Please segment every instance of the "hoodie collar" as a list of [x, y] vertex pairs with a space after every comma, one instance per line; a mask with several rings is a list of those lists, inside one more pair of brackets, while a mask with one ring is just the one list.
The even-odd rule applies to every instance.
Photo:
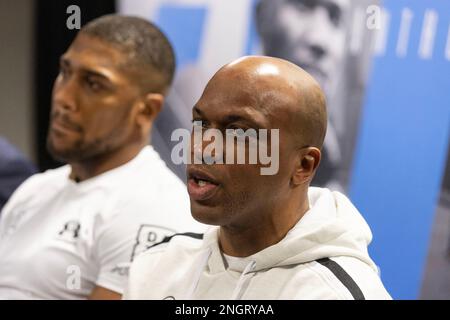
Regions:
[[[254, 261], [253, 272], [279, 266], [285, 266], [299, 264], [314, 261], [325, 257], [352, 256], [368, 264], [376, 271], [378, 269], [368, 255], [367, 246], [371, 242], [372, 236], [370, 229], [365, 221], [358, 211], [344, 195], [327, 189], [310, 187], [308, 194], [310, 203], [310, 208], [302, 218], [287, 234], [281, 241], [269, 247], [246, 258], [250, 261]], [[211, 227], [205, 234], [203, 247], [211, 253], [207, 265], [211, 274], [225, 271], [226, 269], [218, 242], [219, 227]], [[241, 272], [245, 270], [235, 270]]]

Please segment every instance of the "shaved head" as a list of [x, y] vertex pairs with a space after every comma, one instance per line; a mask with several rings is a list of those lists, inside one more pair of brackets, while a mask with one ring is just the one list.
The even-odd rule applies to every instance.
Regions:
[[[194, 218], [203, 223], [221, 226], [220, 243], [224, 252], [232, 252], [237, 256], [247, 256], [279, 241], [298, 221], [309, 208], [308, 189], [321, 160], [321, 148], [325, 137], [327, 122], [326, 104], [322, 90], [316, 81], [306, 72], [296, 65], [282, 59], [259, 56], [249, 56], [241, 58], [226, 65], [219, 70], [208, 83], [202, 95], [193, 108], [193, 116], [194, 124], [200, 122], [203, 130], [213, 129], [233, 135], [237, 130], [265, 130], [278, 138], [268, 141], [258, 134], [251, 137], [252, 141], [257, 141], [258, 146], [270, 152], [271, 156], [276, 152], [277, 172], [269, 175], [262, 174], [261, 168], [268, 166], [264, 162], [237, 164], [217, 163], [209, 164], [205, 161], [187, 164], [188, 190], [191, 200], [191, 212]], [[249, 248], [236, 251], [229, 244], [236, 240], [236, 235], [247, 237]], [[191, 138], [191, 156], [195, 156], [192, 150], [199, 150], [202, 155], [208, 146], [204, 143], [196, 143], [193, 132]], [[255, 149], [247, 144], [243, 149], [248, 153]], [[218, 153], [225, 157], [230, 150], [226, 148]], [[238, 143], [233, 143], [234, 151], [239, 148]]]
[[263, 113], [283, 118], [285, 124], [282, 128], [294, 136], [298, 147], [312, 146], [321, 149], [325, 137], [327, 122], [325, 95], [316, 80], [300, 67], [283, 59], [259, 56], [247, 56], [239, 59], [221, 68], [211, 80], [205, 90], [206, 92], [209, 86], [215, 85], [216, 81], [226, 80], [234, 84], [230, 89], [234, 86], [242, 92], [247, 93], [249, 102], [256, 105]]
[[[259, 143], [263, 143], [266, 150], [277, 153], [278, 171], [272, 175], [262, 175], [260, 169], [267, 165], [263, 162], [239, 164], [187, 164], [188, 184], [191, 197], [191, 211], [194, 218], [204, 223], [220, 225], [231, 232], [229, 236], [244, 229], [268, 230], [275, 226], [282, 234], [294, 225], [309, 207], [307, 192], [311, 181], [320, 163], [322, 146], [326, 132], [327, 118], [325, 99], [322, 90], [316, 81], [300, 67], [282, 59], [259, 56], [249, 56], [241, 58], [226, 65], [217, 72], [208, 83], [202, 95], [193, 108], [193, 122], [201, 121], [202, 129], [214, 128], [222, 132], [253, 129], [257, 131], [261, 129], [277, 133], [278, 139], [268, 142], [259, 136], [254, 137]], [[204, 151], [206, 143], [197, 144], [191, 135], [191, 149]], [[201, 190], [209, 190], [205, 197], [199, 196]], [[268, 231], [262, 238], [274, 235]], [[246, 153], [253, 147], [245, 146]], [[197, 184], [198, 179], [203, 180], [202, 185]], [[222, 156], [229, 151], [225, 148]]]

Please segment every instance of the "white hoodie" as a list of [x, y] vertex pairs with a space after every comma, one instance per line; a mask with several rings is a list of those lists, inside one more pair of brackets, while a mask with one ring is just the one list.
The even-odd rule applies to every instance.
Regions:
[[153, 247], [138, 257], [131, 267], [128, 287], [124, 299], [391, 299], [378, 276], [377, 267], [368, 255], [367, 247], [373, 237], [366, 222], [357, 210], [344, 195], [326, 189], [310, 187], [309, 192], [310, 209], [280, 242], [246, 258], [227, 257], [222, 254], [218, 245], [218, 237], [219, 227], [210, 227], [201, 241], [201, 235], [188, 234], [174, 236]]

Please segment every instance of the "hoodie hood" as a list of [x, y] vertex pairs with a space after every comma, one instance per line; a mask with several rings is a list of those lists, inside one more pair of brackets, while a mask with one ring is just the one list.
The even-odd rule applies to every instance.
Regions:
[[[346, 196], [338, 192], [333, 192], [324, 188], [310, 187], [308, 193], [310, 208], [294, 227], [286, 235], [281, 241], [255, 254], [242, 259], [248, 260], [248, 264], [241, 264], [233, 267], [236, 272], [247, 273], [256, 272], [275, 267], [280, 267], [301, 264], [324, 258], [329, 258], [341, 256], [349, 256], [360, 260], [371, 267], [378, 274], [377, 267], [368, 255], [367, 247], [373, 238], [369, 227], [361, 215]], [[204, 238], [204, 253], [209, 257], [207, 264], [211, 273], [221, 272], [225, 270], [224, 260], [218, 245], [218, 239], [219, 227], [214, 227], [209, 229]]]

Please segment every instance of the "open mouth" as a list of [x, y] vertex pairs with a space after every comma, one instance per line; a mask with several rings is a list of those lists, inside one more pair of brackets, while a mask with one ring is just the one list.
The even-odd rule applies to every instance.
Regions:
[[220, 184], [209, 174], [203, 171], [193, 168], [188, 168], [188, 182], [187, 186], [188, 188], [188, 192], [192, 200], [199, 201], [206, 200], [214, 196]]

